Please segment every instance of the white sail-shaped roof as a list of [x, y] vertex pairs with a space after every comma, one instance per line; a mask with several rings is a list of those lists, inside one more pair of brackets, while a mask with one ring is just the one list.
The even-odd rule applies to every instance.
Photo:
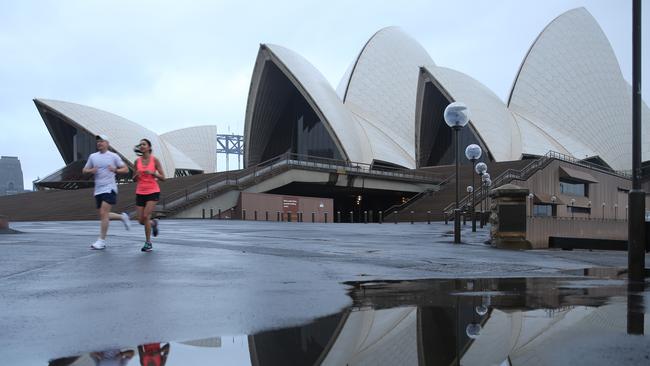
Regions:
[[200, 166], [204, 173], [209, 173], [216, 172], [217, 157], [216, 152], [217, 147], [216, 142], [217, 128], [213, 125], [207, 125], [184, 128], [168, 132], [160, 135], [167, 145], [172, 145], [193, 161]]
[[[120, 116], [88, 106], [68, 102], [44, 99], [35, 99], [36, 104], [44, 118], [46, 124], [50, 123], [44, 113], [52, 113], [62, 116], [67, 124], [93, 135], [106, 134], [109, 138], [109, 142], [112, 149], [125, 160], [131, 164], [135, 162], [137, 156], [134, 151], [134, 147], [141, 139], [145, 138], [151, 141], [154, 153], [161, 163], [166, 176], [173, 177], [177, 169], [201, 171], [201, 167], [190, 158], [173, 146], [168, 146], [156, 133]], [[57, 145], [70, 142], [55, 141]]]
[[251, 160], [255, 161], [256, 150], [262, 148], [259, 141], [272, 133], [271, 126], [265, 126], [263, 120], [269, 115], [277, 113], [269, 108], [265, 111], [267, 116], [257, 116], [256, 105], [265, 103], [258, 94], [267, 87], [273, 88], [264, 84], [263, 75], [267, 62], [271, 62], [282, 71], [285, 76], [301, 94], [319, 116], [344, 158], [353, 161], [370, 163], [372, 159], [368, 141], [360, 127], [348, 110], [344, 107], [333, 88], [317, 69], [301, 56], [291, 50], [277, 45], [266, 44], [261, 45], [252, 78], [245, 121], [245, 156], [248, 164]]
[[[388, 136], [397, 147], [393, 149], [396, 158], [401, 159], [402, 152], [408, 152], [410, 160], [408, 165], [400, 164], [411, 168], [415, 168], [415, 124], [416, 96], [420, 66], [434, 66], [435, 64], [425, 49], [415, 40], [397, 27], [388, 27], [380, 30], [372, 36], [358, 56], [350, 72], [350, 77], [344, 76], [339, 88], [346, 106], [354, 113]], [[377, 160], [392, 161], [393, 156], [380, 156]], [[376, 143], [384, 145], [384, 141]]]
[[[534, 42], [523, 62], [514, 83], [508, 103], [510, 110], [535, 123], [541, 129], [550, 134], [554, 133], [553, 139], [560, 140], [565, 136], [569, 136], [596, 153], [615, 169], [629, 169], [631, 165], [631, 94], [621, 72], [615, 55], [607, 38], [591, 14], [585, 8], [578, 8], [560, 15], [545, 28]], [[563, 144], [567, 151], [577, 158], [585, 158], [588, 152], [580, 145]], [[650, 158], [650, 141], [646, 133], [644, 159]]]

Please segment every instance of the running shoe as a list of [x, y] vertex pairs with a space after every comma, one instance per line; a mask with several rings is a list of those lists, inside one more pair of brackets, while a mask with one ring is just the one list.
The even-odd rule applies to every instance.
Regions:
[[97, 239], [97, 241], [91, 245], [91, 249], [96, 250], [102, 250], [106, 248], [105, 240], [101, 239]]
[[154, 237], [157, 237], [158, 235], [158, 221], [157, 219], [153, 219], [152, 222], [152, 233]]
[[121, 221], [122, 221], [124, 225], [126, 230], [130, 230], [130, 228], [131, 224], [129, 215], [125, 212], [124, 211], [121, 215]]
[[144, 246], [141, 249], [142, 252], [148, 252], [152, 251], [153, 247], [152, 248], [152, 243], [148, 242], [145, 242]]

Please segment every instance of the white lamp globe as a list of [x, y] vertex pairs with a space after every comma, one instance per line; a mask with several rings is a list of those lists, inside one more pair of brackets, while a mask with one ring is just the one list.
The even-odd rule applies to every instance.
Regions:
[[480, 175], [482, 175], [487, 172], [487, 166], [484, 162], [480, 162], [476, 164], [475, 169], [476, 173]]
[[490, 180], [490, 174], [486, 172], [486, 174], [485, 172], [481, 178], [483, 182], [487, 182], [485, 181]]
[[473, 160], [477, 160], [481, 157], [482, 153], [482, 150], [480, 146], [476, 144], [471, 144], [467, 146], [465, 150], [465, 154], [468, 160], [473, 161]]
[[462, 128], [468, 123], [469, 119], [469, 111], [467, 107], [464, 103], [458, 102], [453, 102], [446, 107], [444, 113], [444, 119], [447, 125], [452, 128]]

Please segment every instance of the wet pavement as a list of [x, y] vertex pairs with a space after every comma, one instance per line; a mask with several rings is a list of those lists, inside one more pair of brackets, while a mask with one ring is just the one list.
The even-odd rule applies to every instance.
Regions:
[[[17, 223], [11, 227], [25, 233], [0, 237], [0, 359], [7, 365], [44, 365], [140, 364], [139, 360], [167, 358], [167, 365], [221, 364], [457, 364], [500, 364], [508, 359], [513, 364], [644, 364], [649, 355], [650, 336], [629, 334], [648, 333], [648, 287], [628, 289], [623, 269], [628, 261], [625, 252], [573, 251], [502, 251], [484, 245], [488, 231], [473, 233], [465, 227], [462, 245], [453, 245], [452, 225], [435, 224], [314, 224], [167, 220], [161, 222], [161, 236], [155, 240], [153, 253], [140, 253], [142, 230], [136, 225], [127, 233], [119, 223], [112, 223], [107, 251], [88, 251], [88, 245], [96, 238], [97, 222]], [[596, 266], [589, 279], [575, 277]]]

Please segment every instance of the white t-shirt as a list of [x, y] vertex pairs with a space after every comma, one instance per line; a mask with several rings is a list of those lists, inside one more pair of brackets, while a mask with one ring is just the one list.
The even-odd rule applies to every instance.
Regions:
[[118, 191], [115, 179], [115, 173], [109, 170], [109, 166], [112, 166], [116, 169], [125, 165], [121, 158], [116, 154], [110, 151], [103, 153], [98, 151], [90, 155], [84, 169], [97, 168], [94, 178], [95, 182], [94, 193], [95, 196], [103, 193], [109, 193], [112, 191]]

